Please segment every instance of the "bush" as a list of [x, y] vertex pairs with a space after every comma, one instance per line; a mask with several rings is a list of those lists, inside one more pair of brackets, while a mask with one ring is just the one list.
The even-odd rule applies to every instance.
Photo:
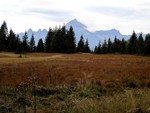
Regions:
[[132, 79], [127, 79], [122, 82], [124, 83], [126, 87], [131, 88], [137, 88], [138, 86], [138, 85], [137, 81], [136, 81]]

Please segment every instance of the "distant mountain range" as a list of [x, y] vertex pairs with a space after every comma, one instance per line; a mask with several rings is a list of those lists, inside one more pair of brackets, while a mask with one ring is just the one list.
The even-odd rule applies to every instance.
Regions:
[[[66, 24], [66, 28], [69, 29], [71, 25], [73, 27], [75, 34], [76, 40], [76, 44], [80, 39], [81, 35], [83, 35], [84, 39], [84, 40], [88, 39], [90, 48], [93, 49], [94, 49], [95, 46], [98, 45], [99, 41], [103, 42], [105, 38], [106, 39], [111, 38], [112, 42], [114, 40], [115, 36], [120, 39], [124, 38], [125, 39], [129, 39], [130, 35], [123, 35], [119, 32], [120, 31], [115, 29], [107, 30], [101, 30], [93, 32], [89, 31], [85, 25], [80, 22], [76, 19], [75, 19], [71, 21]], [[34, 34], [36, 45], [38, 41], [41, 37], [42, 38], [44, 42], [46, 36], [48, 32], [46, 29], [41, 30], [40, 28], [38, 31], [34, 31], [31, 29], [30, 28], [27, 32], [27, 34], [29, 38], [30, 39], [32, 35], [33, 34]], [[24, 34], [25, 33], [20, 33], [19, 36], [22, 40], [22, 38]]]

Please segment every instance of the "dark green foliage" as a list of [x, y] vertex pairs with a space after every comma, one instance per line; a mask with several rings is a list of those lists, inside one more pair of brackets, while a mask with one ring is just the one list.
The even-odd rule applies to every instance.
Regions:
[[7, 39], [8, 31], [6, 22], [4, 21], [0, 28], [0, 51], [5, 51], [6, 49]]
[[77, 52], [84, 52], [84, 46], [85, 48], [83, 36], [81, 35], [80, 39], [77, 46]]
[[94, 53], [99, 54], [103, 53], [102, 52], [101, 50], [101, 46], [100, 41], [98, 45], [98, 46], [95, 47], [94, 52]]
[[53, 36], [53, 32], [51, 28], [50, 28], [47, 35], [45, 39], [45, 51], [47, 52], [51, 52], [51, 45]]
[[89, 43], [87, 39], [84, 46], [84, 52], [86, 53], [90, 53]]
[[137, 37], [135, 31], [133, 31], [133, 33], [130, 38], [128, 43], [127, 52], [129, 54], [136, 54], [138, 52], [137, 47]]
[[29, 52], [29, 48], [28, 39], [27, 33], [26, 31], [23, 37], [22, 46], [22, 51], [25, 52]]
[[137, 53], [139, 54], [143, 54], [144, 52], [144, 40], [142, 34], [142, 32], [139, 36], [139, 38], [137, 40], [137, 49], [138, 49]]
[[[50, 52], [65, 53], [75, 53], [76, 48], [75, 41], [75, 35], [72, 27], [70, 27], [69, 31], [67, 31], [65, 26], [64, 25], [61, 29], [61, 26], [59, 29], [55, 29], [52, 34], [52, 38], [51, 43], [49, 40], [50, 44], [49, 42], [50, 46], [50, 50], [51, 50]], [[45, 44], [48, 45], [48, 44], [49, 43]]]
[[32, 36], [30, 40], [30, 44], [29, 42], [30, 46], [30, 52], [34, 52], [35, 50], [35, 44], [34, 35], [32, 33]]
[[105, 38], [103, 45], [102, 43], [102, 50], [101, 48], [102, 54], [106, 54], [108, 49], [107, 46], [108, 48], [107, 43]]
[[135, 80], [131, 79], [127, 79], [122, 82], [124, 83], [126, 87], [133, 88], [137, 88], [138, 86], [138, 84]]
[[[22, 42], [19, 38], [19, 35], [16, 35], [11, 28], [8, 34], [7, 23], [4, 21], [1, 26], [0, 29], [0, 52], [2, 51], [6, 51], [18, 53], [33, 52], [43, 52], [62, 53], [70, 53], [81, 52], [90, 53], [91, 51], [89, 47], [89, 43], [87, 39], [84, 43], [84, 39], [82, 34], [76, 48], [76, 43], [75, 34], [72, 27], [71, 26], [69, 30], [67, 30], [65, 25], [61, 27], [53, 29], [50, 28], [46, 37], [45, 36], [45, 40], [44, 44], [42, 39], [40, 39], [37, 46], [35, 46], [35, 41], [34, 36], [33, 34], [29, 42], [28, 41], [27, 31], [24, 34]], [[110, 37], [107, 41], [106, 38], [102, 44], [100, 43], [95, 47], [94, 52], [94, 53], [99, 54], [115, 53], [124, 54], [131, 54], [146, 55], [150, 55], [150, 34], [147, 34], [146, 37], [143, 38], [142, 33], [141, 33], [138, 38], [134, 30], [129, 40], [124, 40], [124, 38], [121, 40], [116, 37], [116, 35], [113, 41], [112, 42]]]
[[66, 51], [68, 53], [75, 53], [76, 51], [75, 37], [75, 34], [73, 30], [73, 27], [70, 27], [69, 31], [67, 31], [65, 43], [66, 47], [65, 45]]
[[126, 40], [125, 42], [124, 37], [121, 42], [120, 48], [121, 46], [120, 50], [121, 48], [120, 52], [123, 54], [127, 53], [126, 52]]
[[14, 52], [18, 54], [19, 54], [23, 52], [22, 46], [22, 42], [20, 40], [18, 34], [16, 37], [16, 50]]
[[37, 47], [37, 52], [44, 52], [44, 44], [42, 39], [39, 39], [39, 41]]
[[17, 39], [15, 34], [11, 29], [7, 38], [7, 46], [6, 44], [7, 48], [7, 51], [15, 51], [16, 49]]
[[147, 34], [146, 36], [144, 48], [144, 55], [150, 55], [150, 34]]
[[113, 49], [113, 44], [110, 38], [108, 40], [108, 48], [107, 52], [110, 53], [114, 52], [112, 51]]

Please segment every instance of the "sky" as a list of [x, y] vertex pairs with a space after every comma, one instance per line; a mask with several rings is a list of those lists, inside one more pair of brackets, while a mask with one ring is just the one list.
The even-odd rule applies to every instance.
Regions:
[[112, 29], [114, 28], [118, 30], [123, 34], [131, 34], [135, 29], [135, 32], [139, 32], [148, 33], [150, 32], [150, 0], [0, 0], [0, 23], [2, 24], [4, 20], [5, 20], [9, 29], [13, 29], [16, 33], [24, 32], [30, 28], [36, 31], [39, 29], [49, 29], [49, 27], [54, 28], [57, 24], [57, 26], [66, 24], [70, 21], [76, 18], [79, 21], [87, 26], [87, 27], [90, 31], [103, 30], [107, 30]]

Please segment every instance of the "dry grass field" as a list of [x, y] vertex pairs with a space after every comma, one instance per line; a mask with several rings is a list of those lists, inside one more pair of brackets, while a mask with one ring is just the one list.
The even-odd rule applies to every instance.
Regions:
[[150, 57], [139, 56], [131, 55], [115, 55], [109, 54], [105, 55], [85, 54], [63, 54], [41, 53], [29, 53], [20, 55], [11, 53], [0, 53], [0, 112], [3, 113], [42, 113], [150, 113]]
[[1, 74], [0, 83], [2, 85], [16, 85], [27, 80], [29, 76], [37, 76], [39, 79], [39, 84], [42, 85], [47, 85], [51, 84], [60, 85], [75, 85], [79, 83], [81, 85], [87, 84], [92, 82], [96, 83], [100, 85], [104, 85], [109, 87], [118, 86], [122, 86], [126, 85], [125, 82], [132, 81], [137, 83], [135, 84], [141, 87], [150, 87], [150, 57], [137, 56], [125, 55], [105, 55], [83, 54], [58, 54], [36, 53], [30, 53], [23, 55], [22, 56], [10, 53], [0, 53], [0, 76]]

